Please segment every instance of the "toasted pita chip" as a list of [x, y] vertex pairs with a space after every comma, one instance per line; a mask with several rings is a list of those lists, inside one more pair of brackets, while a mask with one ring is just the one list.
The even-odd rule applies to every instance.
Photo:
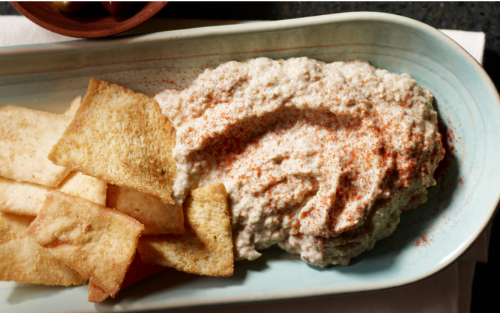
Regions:
[[80, 197], [91, 201], [104, 206], [106, 205], [107, 191], [107, 183], [104, 182], [93, 177], [88, 176], [78, 172], [74, 172], [69, 175], [57, 189], [62, 192], [66, 193], [70, 195]]
[[175, 205], [167, 204], [157, 198], [138, 191], [113, 185], [109, 185], [107, 195], [107, 207], [116, 209], [123, 213], [132, 217], [144, 225], [145, 229], [143, 235], [150, 234], [182, 234], [184, 231], [183, 211], [181, 206]]
[[223, 184], [214, 184], [191, 192], [184, 205], [184, 212], [186, 232], [182, 235], [142, 236], [139, 241], [138, 251], [143, 262], [152, 263], [177, 269], [188, 273], [211, 276], [232, 276], [234, 264], [232, 236], [227, 200], [227, 194]]
[[0, 106], [0, 176], [18, 181], [37, 183], [45, 186], [54, 187], [58, 186], [65, 177], [69, 174], [70, 170], [62, 166], [54, 165], [47, 157], [53, 146], [61, 136], [70, 123], [71, 117], [43, 112], [20, 107], [10, 106]]
[[102, 205], [106, 205], [106, 196], [107, 184], [97, 179], [75, 172], [71, 172], [61, 183], [59, 187], [53, 188], [25, 182], [20, 182], [0, 177], [0, 212], [22, 215], [27, 215], [36, 216], [39, 212], [43, 204], [48, 193], [55, 190], [67, 193], [71, 195], [78, 196]]
[[110, 296], [101, 288], [90, 281], [88, 287], [88, 302], [97, 303], [103, 302], [105, 300]]
[[0, 213], [0, 280], [35, 284], [67, 286], [74, 285], [82, 285], [87, 282], [87, 278], [79, 274], [78, 272], [67, 266], [63, 262], [52, 255], [48, 250], [41, 247], [28, 237], [26, 230], [35, 217], [21, 216], [10, 214]]
[[73, 117], [80, 106], [81, 104], [81, 96], [79, 96], [72, 100], [72, 101], [69, 108], [65, 111], [64, 115], [70, 116]]
[[46, 196], [53, 188], [25, 182], [20, 182], [0, 177], [0, 212], [22, 215], [36, 216], [42, 206]]
[[88, 287], [88, 302], [97, 303], [103, 302], [105, 300], [110, 296], [101, 288], [90, 281]]
[[176, 166], [172, 156], [172, 150], [175, 144], [174, 130], [167, 118], [161, 115], [159, 106], [153, 99], [125, 88], [102, 81], [91, 79], [88, 91], [82, 103], [69, 127], [50, 153], [48, 157], [56, 164], [64, 166], [112, 184], [137, 190], [157, 197], [167, 203], [175, 204], [171, 197], [171, 189], [176, 171]]
[[[136, 255], [127, 273], [120, 289], [121, 290], [135, 283], [148, 277], [168, 269], [159, 265], [143, 263], [138, 255]], [[91, 281], [89, 282], [88, 291], [89, 294], [88, 299], [89, 302], [98, 303], [104, 301], [109, 295], [101, 288], [96, 285]]]
[[49, 193], [45, 202], [37, 217], [28, 229], [28, 235], [43, 247], [48, 248], [53, 255], [84, 276], [90, 279], [109, 294], [115, 296], [119, 289], [135, 254], [139, 236], [144, 230], [143, 225], [122, 213], [105, 207], [79, 197], [75, 197], [59, 192]]

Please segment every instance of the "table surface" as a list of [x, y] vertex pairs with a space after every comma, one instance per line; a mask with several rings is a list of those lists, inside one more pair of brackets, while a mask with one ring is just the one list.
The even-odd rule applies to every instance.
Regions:
[[[246, 20], [277, 20], [346, 12], [363, 11], [370, 11], [391, 13], [415, 19], [440, 29], [451, 29], [471, 31], [483, 31], [486, 35], [486, 41], [483, 66], [492, 79], [498, 90], [500, 85], [500, 3], [447, 3], [435, 2], [431, 3], [367, 2], [292, 2], [222, 2], [214, 3], [210, 2], [194, 3], [170, 2], [156, 17], [181, 18]], [[497, 299], [498, 289], [495, 282], [500, 281], [500, 250], [496, 248], [500, 243], [500, 217], [498, 214], [493, 221], [488, 263], [477, 263], [473, 286], [471, 312], [500, 312], [500, 303]], [[7, 2], [0, 2], [0, 15], [21, 15]]]

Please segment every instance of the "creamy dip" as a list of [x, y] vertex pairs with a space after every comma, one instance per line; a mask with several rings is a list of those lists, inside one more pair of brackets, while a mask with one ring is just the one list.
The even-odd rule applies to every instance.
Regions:
[[433, 94], [420, 86], [407, 74], [396, 74], [374, 67], [363, 61], [326, 63], [303, 57], [284, 60], [261, 58], [240, 62], [227, 62], [214, 69], [207, 69], [189, 87], [182, 90], [166, 90], [154, 97], [175, 128], [177, 138], [174, 154], [178, 171], [173, 191], [176, 202], [183, 202], [188, 190], [216, 182], [223, 182], [227, 190], [232, 219], [236, 258], [253, 260], [261, 255], [259, 251], [275, 244], [314, 265], [345, 264], [363, 251], [372, 249], [376, 241], [391, 235], [399, 222], [402, 211], [413, 208], [426, 201], [428, 187], [435, 185], [433, 174], [444, 152], [437, 126], [437, 112], [432, 108]]

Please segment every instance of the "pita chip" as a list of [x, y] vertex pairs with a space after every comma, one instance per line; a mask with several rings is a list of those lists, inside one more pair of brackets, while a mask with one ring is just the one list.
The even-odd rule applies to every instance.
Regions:
[[63, 182], [57, 189], [62, 192], [66, 193], [70, 195], [80, 197], [91, 201], [104, 206], [106, 205], [107, 191], [107, 183], [104, 182], [93, 177], [88, 176], [78, 172], [72, 172]]
[[143, 235], [150, 234], [182, 234], [184, 231], [183, 211], [181, 206], [175, 205], [167, 204], [157, 198], [135, 190], [123, 187], [113, 185], [109, 185], [107, 195], [107, 207], [115, 209], [137, 220], [144, 225], [145, 229]]
[[65, 112], [64, 115], [70, 116], [73, 117], [80, 106], [81, 104], [81, 96], [79, 96], [72, 100], [69, 107]]
[[50, 187], [57, 187], [65, 177], [69, 174], [70, 170], [62, 166], [55, 165], [51, 161], [47, 159], [47, 156], [70, 123], [72, 117], [61, 115], [48, 113], [15, 106], [0, 106], [0, 176], [17, 181], [34, 183]]
[[0, 281], [12, 281], [22, 283], [65, 286], [86, 284], [87, 278], [79, 274], [78, 272], [67, 266], [63, 262], [52, 255], [48, 250], [41, 247], [28, 237], [27, 230], [34, 217], [0, 213]]
[[25, 182], [20, 182], [0, 177], [0, 212], [22, 215], [36, 216], [42, 206], [46, 196], [53, 188]]
[[175, 178], [176, 166], [172, 156], [172, 150], [175, 144], [174, 129], [166, 117], [161, 114], [158, 103], [144, 95], [120, 86], [97, 80], [91, 79], [88, 90], [72, 122], [47, 157], [54, 163], [102, 180], [108, 183], [137, 190], [159, 198], [166, 203], [175, 204], [171, 197], [171, 187]]
[[88, 302], [97, 303], [103, 302], [105, 300], [109, 297], [109, 294], [108, 294], [101, 288], [90, 281], [88, 287]]
[[[159, 265], [143, 263], [137, 253], [135, 257], [131, 264], [120, 289], [121, 290], [135, 283], [148, 277], [168, 269]], [[90, 282], [88, 288], [88, 302], [98, 303], [104, 301], [109, 295], [101, 288], [94, 284], [95, 283]]]
[[28, 229], [28, 235], [39, 245], [48, 249], [53, 255], [78, 272], [89, 279], [111, 296], [115, 296], [119, 290], [128, 269], [134, 257], [139, 237], [144, 230], [143, 225], [124, 214], [79, 197], [75, 197], [64, 193], [55, 191], [47, 195], [46, 200], [37, 217]]
[[108, 294], [101, 288], [90, 281], [88, 287], [88, 302], [97, 303], [103, 302], [105, 300], [109, 297], [109, 294]]
[[0, 212], [10, 213], [14, 214], [36, 216], [39, 212], [43, 204], [48, 193], [58, 190], [74, 196], [78, 196], [102, 205], [106, 205], [106, 198], [107, 184], [95, 178], [76, 172], [71, 172], [61, 183], [59, 187], [53, 188], [25, 182], [20, 182], [0, 177]]
[[232, 233], [227, 201], [227, 194], [223, 184], [215, 184], [192, 191], [184, 203], [185, 233], [180, 235], [144, 236], [139, 239], [138, 252], [143, 262], [156, 264], [177, 269], [188, 273], [211, 276], [231, 276], [233, 272], [233, 265], [234, 261], [233, 250]]

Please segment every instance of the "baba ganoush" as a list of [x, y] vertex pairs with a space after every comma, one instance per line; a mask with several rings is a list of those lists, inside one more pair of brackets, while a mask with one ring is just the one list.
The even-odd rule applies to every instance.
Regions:
[[182, 202], [189, 190], [222, 181], [228, 192], [228, 200], [232, 213], [233, 236], [236, 258], [254, 260], [262, 254], [258, 251], [276, 244], [286, 251], [300, 255], [302, 259], [313, 265], [348, 264], [351, 258], [373, 248], [376, 241], [388, 236], [395, 230], [403, 211], [415, 208], [426, 201], [428, 187], [436, 184], [433, 174], [444, 154], [431, 92], [420, 86], [408, 74], [394, 74], [361, 61], [327, 63], [304, 57], [285, 60], [261, 58], [240, 62], [232, 61], [205, 71], [184, 90], [166, 90], [155, 96], [163, 112], [176, 128], [176, 144], [174, 155], [177, 165], [177, 174], [173, 190], [175, 201]]

